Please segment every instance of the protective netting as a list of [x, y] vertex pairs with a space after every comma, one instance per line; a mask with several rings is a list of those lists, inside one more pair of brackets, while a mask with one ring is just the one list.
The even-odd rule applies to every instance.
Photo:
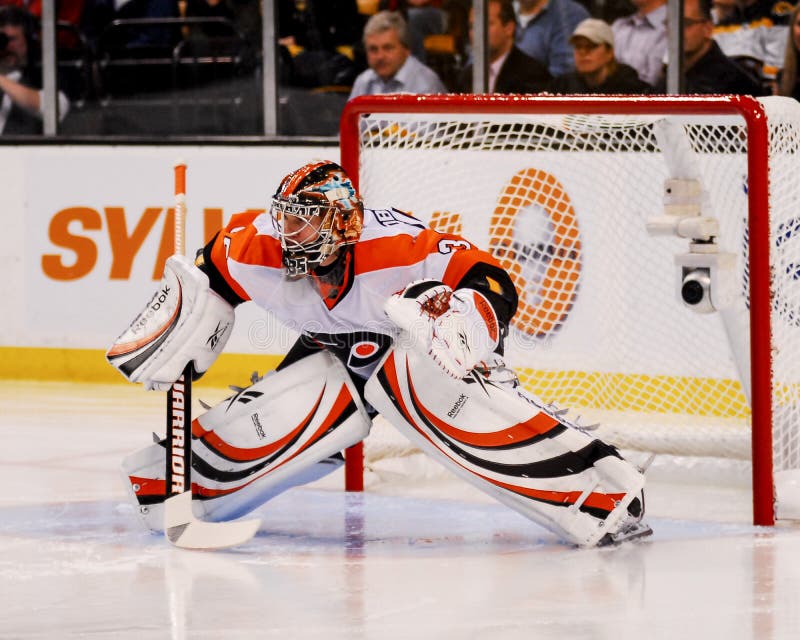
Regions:
[[[624, 448], [686, 456], [713, 456], [746, 460], [750, 455], [748, 271], [748, 202], [747, 129], [739, 116], [577, 115], [371, 114], [360, 118], [360, 190], [368, 207], [397, 207], [443, 230], [457, 232], [487, 249], [509, 270], [520, 293], [520, 305], [507, 341], [506, 357], [530, 392], [602, 423], [601, 436]], [[791, 99], [765, 99], [769, 125], [770, 209], [771, 246], [756, 249], [770, 253], [773, 284], [772, 299], [773, 441], [775, 470], [800, 468], [800, 331], [800, 254], [797, 249], [800, 236], [800, 180], [797, 163], [800, 146], [800, 105]], [[656, 129], [663, 123], [678, 124], [678, 146], [687, 142], [707, 196], [705, 213], [720, 219], [719, 248], [735, 255], [737, 301], [725, 314], [697, 314], [679, 301], [675, 256], [689, 251], [688, 239], [649, 236], [645, 221], [663, 213], [664, 181], [672, 173]], [[396, 455], [402, 449], [380, 433], [367, 439], [367, 456]]]

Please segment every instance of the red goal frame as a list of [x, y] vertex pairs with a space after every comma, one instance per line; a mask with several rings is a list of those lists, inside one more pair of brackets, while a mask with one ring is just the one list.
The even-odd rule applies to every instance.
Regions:
[[[752, 454], [753, 520], [755, 525], [775, 525], [772, 437], [772, 396], [770, 260], [769, 249], [770, 237], [769, 216], [762, 213], [769, 210], [769, 133], [764, 107], [750, 96], [546, 96], [524, 95], [405, 95], [362, 96], [348, 102], [343, 111], [340, 124], [341, 163], [358, 190], [360, 165], [359, 118], [364, 114], [383, 113], [545, 114], [562, 115], [621, 114], [642, 115], [667, 113], [677, 115], [737, 115], [744, 119], [747, 133], [749, 263], [750, 285], [750, 339], [752, 402]], [[359, 443], [346, 451], [345, 487], [347, 491], [363, 491], [363, 444]]]

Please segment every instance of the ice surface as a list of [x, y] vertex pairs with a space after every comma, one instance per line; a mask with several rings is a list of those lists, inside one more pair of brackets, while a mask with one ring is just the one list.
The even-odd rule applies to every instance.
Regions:
[[[390, 471], [368, 478], [369, 492], [359, 495], [340, 492], [341, 476], [283, 494], [257, 511], [263, 523], [258, 535], [245, 546], [223, 552], [193, 552], [171, 548], [162, 538], [141, 529], [123, 493], [118, 467], [121, 456], [150, 442], [150, 431], [163, 431], [163, 398], [134, 387], [5, 382], [0, 386], [2, 447], [0, 462], [0, 638], [183, 638], [546, 639], [794, 639], [800, 636], [800, 528], [786, 524], [772, 529], [751, 526], [748, 497], [742, 488], [654, 484], [648, 494], [648, 520], [656, 532], [651, 538], [614, 548], [575, 550], [510, 510], [445, 477], [400, 483]], [[198, 388], [197, 396], [216, 398]]]

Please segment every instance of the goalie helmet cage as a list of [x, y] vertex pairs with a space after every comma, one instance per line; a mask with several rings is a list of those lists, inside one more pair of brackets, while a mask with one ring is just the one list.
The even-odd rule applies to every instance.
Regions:
[[[800, 105], [791, 99], [736, 96], [605, 97], [599, 96], [363, 96], [348, 103], [341, 118], [341, 162], [369, 207], [390, 205], [409, 212], [441, 230], [461, 234], [490, 251], [511, 274], [520, 293], [520, 306], [507, 341], [506, 357], [527, 388], [545, 401], [576, 407], [602, 422], [600, 437], [623, 448], [673, 456], [739, 460], [752, 467], [753, 521], [759, 525], [772, 525], [776, 517], [796, 517], [796, 496], [787, 497], [787, 516], [781, 513], [776, 481], [796, 490], [800, 456], [800, 294], [795, 295], [800, 269], [790, 254], [800, 237], [800, 216], [791, 211], [800, 200]], [[719, 250], [735, 254], [735, 303], [724, 313], [699, 314], [680, 303], [677, 255], [689, 252], [689, 238], [648, 236], [645, 222], [664, 213], [666, 178], [699, 178], [704, 194], [703, 213], [719, 219]], [[346, 489], [363, 490], [363, 448], [360, 444], [347, 452]]]

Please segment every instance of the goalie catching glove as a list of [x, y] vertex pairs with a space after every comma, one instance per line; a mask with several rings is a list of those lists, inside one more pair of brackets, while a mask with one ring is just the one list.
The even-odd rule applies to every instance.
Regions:
[[168, 390], [174, 381], [178, 379], [188, 363], [192, 361], [196, 380], [212, 365], [228, 341], [234, 321], [234, 308], [210, 289], [208, 277], [186, 257], [177, 255], [169, 258], [165, 265], [164, 276], [158, 289], [143, 310], [107, 352], [106, 357], [130, 382], [142, 382], [148, 390]]
[[498, 319], [495, 311], [485, 296], [473, 289], [465, 288], [455, 290], [440, 282], [432, 280], [423, 280], [410, 283], [403, 291], [392, 296], [384, 305], [384, 311], [397, 326], [406, 331], [413, 343], [412, 348], [422, 349], [452, 378], [463, 378], [474, 368], [489, 357], [499, 344], [500, 334]]

